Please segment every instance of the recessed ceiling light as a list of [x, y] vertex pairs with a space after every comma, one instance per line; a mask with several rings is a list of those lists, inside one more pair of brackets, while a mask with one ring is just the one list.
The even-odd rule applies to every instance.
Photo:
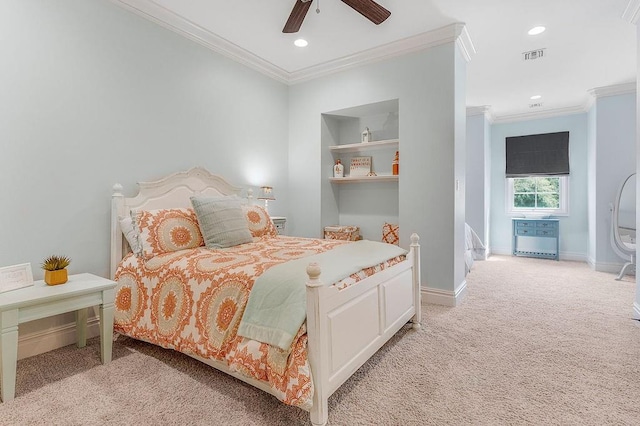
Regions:
[[536, 35], [540, 34], [546, 30], [547, 29], [543, 26], [537, 26], [532, 28], [528, 31], [529, 36], [530, 35]]
[[309, 44], [308, 43], [305, 39], [297, 39], [294, 41], [294, 45], [298, 47], [305, 47]]
[[543, 97], [540, 95], [534, 95], [530, 97], [531, 100], [535, 100], [540, 99]]

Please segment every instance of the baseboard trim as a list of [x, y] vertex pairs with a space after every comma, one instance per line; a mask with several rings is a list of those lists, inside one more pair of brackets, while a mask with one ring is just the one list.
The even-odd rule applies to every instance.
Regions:
[[591, 269], [600, 272], [619, 274], [623, 267], [625, 263], [605, 262], [596, 262], [592, 257], [588, 257], [587, 262]]
[[490, 254], [493, 255], [512, 255], [511, 249], [509, 248], [505, 248], [493, 247], [491, 250]]
[[608, 273], [619, 274], [621, 270], [625, 263], [598, 262], [593, 262], [592, 267], [595, 271]]
[[634, 302], [633, 308], [633, 315], [634, 319], [636, 319], [640, 320], [640, 303], [638, 302]]
[[[76, 343], [76, 324], [73, 322], [49, 329], [30, 333], [23, 335], [19, 335], [18, 346], [18, 359], [26, 358]], [[88, 318], [87, 325], [87, 338], [91, 338], [99, 335], [99, 317]]]
[[430, 304], [434, 304], [454, 307], [459, 305], [464, 299], [467, 293], [467, 284], [465, 279], [455, 291], [444, 290], [435, 288], [425, 287], [421, 287], [422, 300]]
[[562, 252], [561, 250], [560, 255], [560, 260], [575, 261], [581, 262], [588, 263], [589, 260], [587, 255], [585, 254], [578, 253], [572, 252]]

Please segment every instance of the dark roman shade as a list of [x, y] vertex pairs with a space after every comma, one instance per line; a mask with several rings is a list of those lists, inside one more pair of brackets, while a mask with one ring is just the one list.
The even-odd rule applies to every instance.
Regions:
[[569, 175], [569, 131], [562, 132], [531, 135], [506, 138], [506, 178], [529, 176], [562, 175]]

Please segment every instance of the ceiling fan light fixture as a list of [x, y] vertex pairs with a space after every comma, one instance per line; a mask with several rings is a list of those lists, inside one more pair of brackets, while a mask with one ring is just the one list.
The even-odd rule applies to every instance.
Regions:
[[308, 46], [308, 41], [304, 39], [300, 38], [294, 41], [294, 45], [297, 47], [304, 47]]
[[536, 35], [540, 34], [546, 30], [547, 29], [543, 26], [537, 26], [532, 28], [528, 31], [529, 36], [530, 35]]

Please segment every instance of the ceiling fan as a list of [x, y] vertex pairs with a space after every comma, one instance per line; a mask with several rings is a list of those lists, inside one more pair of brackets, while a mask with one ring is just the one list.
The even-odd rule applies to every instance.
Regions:
[[[340, 0], [377, 25], [385, 21], [391, 14], [391, 12], [372, 0]], [[298, 32], [312, 3], [312, 0], [296, 0], [290, 15], [283, 29], [283, 33], [293, 33]]]

